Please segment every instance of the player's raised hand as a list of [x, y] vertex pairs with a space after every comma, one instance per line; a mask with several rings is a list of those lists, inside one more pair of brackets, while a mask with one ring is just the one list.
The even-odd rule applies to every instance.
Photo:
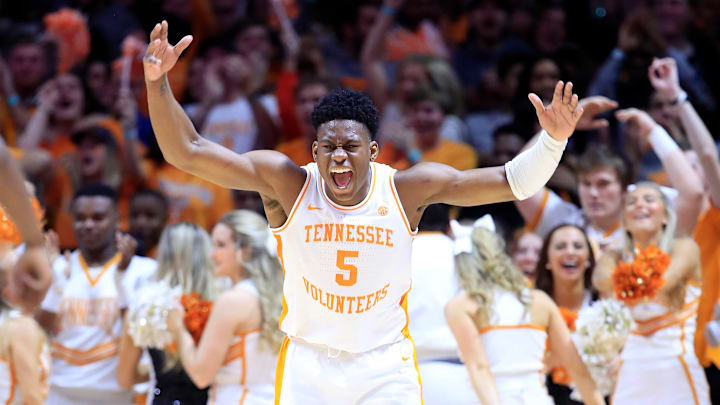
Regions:
[[174, 66], [182, 52], [189, 46], [193, 38], [191, 35], [184, 36], [175, 46], [171, 45], [168, 41], [168, 23], [164, 21], [155, 26], [150, 35], [150, 41], [143, 60], [145, 76], [146, 80], [151, 81], [158, 80]]
[[562, 81], [558, 81], [555, 88], [553, 98], [551, 104], [545, 107], [539, 97], [535, 93], [531, 93], [527, 96], [535, 108], [539, 121], [543, 129], [551, 136], [558, 141], [562, 141], [570, 137], [583, 113], [583, 108], [579, 104], [578, 95], [572, 93], [573, 84], [569, 82], [565, 85]]

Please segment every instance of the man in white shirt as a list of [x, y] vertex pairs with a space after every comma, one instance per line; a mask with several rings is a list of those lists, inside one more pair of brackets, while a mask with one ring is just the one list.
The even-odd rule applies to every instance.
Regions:
[[132, 392], [119, 388], [116, 377], [117, 358], [122, 327], [122, 313], [133, 293], [155, 270], [155, 260], [133, 256], [134, 247], [128, 238], [117, 231], [118, 216], [115, 191], [103, 184], [90, 184], [78, 190], [71, 205], [74, 233], [80, 248], [67, 257], [60, 257], [53, 264], [54, 281], [42, 305], [38, 320], [50, 336], [53, 355], [50, 392], [47, 401], [49, 405], [106, 404], [128, 405], [132, 403]]

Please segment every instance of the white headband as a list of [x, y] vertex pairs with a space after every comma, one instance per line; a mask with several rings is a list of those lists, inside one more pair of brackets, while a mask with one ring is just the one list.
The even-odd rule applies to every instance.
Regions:
[[472, 226], [464, 226], [454, 219], [450, 221], [450, 226], [455, 238], [454, 247], [454, 254], [457, 255], [461, 253], [472, 253], [472, 233], [475, 227], [482, 227], [495, 233], [496, 228], [492, 217], [489, 213], [474, 222]]

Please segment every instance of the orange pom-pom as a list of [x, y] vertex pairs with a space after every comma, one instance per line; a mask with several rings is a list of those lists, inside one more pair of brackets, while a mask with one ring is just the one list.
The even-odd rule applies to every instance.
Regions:
[[191, 335], [196, 345], [198, 344], [201, 336], [210, 314], [212, 307], [212, 302], [206, 300], [202, 300], [198, 293], [194, 292], [181, 295], [181, 304], [185, 310], [184, 323], [188, 331]]
[[[8, 242], [15, 246], [23, 243], [22, 236], [16, 226], [0, 205], [0, 241]], [[33, 198], [32, 197], [31, 202], [34, 213], [38, 222], [42, 222], [44, 214], [44, 212], [37, 199]]]
[[637, 255], [632, 263], [620, 262], [614, 270], [612, 276], [616, 297], [630, 305], [634, 304], [644, 299], [652, 299], [665, 282], [663, 275], [670, 263], [670, 257], [664, 252], [653, 244], [642, 251]]
[[572, 381], [566, 369], [562, 367], [552, 369], [551, 376], [553, 383], [568, 386]]
[[578, 314], [571, 310], [567, 308], [560, 306], [558, 307], [563, 318], [570, 331], [574, 331], [575, 329], [575, 323], [578, 317]]
[[70, 71], [72, 67], [86, 58], [90, 51], [90, 37], [85, 18], [77, 11], [67, 8], [63, 8], [56, 12], [47, 14], [44, 18], [46, 30], [50, 35], [58, 44], [58, 73], [64, 73]]

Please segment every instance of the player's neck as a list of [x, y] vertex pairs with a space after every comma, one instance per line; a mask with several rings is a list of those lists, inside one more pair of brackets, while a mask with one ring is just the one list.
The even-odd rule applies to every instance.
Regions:
[[91, 250], [81, 247], [80, 246], [80, 251], [87, 264], [92, 267], [101, 266], [108, 262], [117, 252], [117, 248], [114, 243], [110, 243], [102, 248]]
[[576, 312], [581, 308], [585, 296], [584, 279], [571, 281], [555, 280], [553, 291], [553, 298], [557, 305], [561, 306]]

